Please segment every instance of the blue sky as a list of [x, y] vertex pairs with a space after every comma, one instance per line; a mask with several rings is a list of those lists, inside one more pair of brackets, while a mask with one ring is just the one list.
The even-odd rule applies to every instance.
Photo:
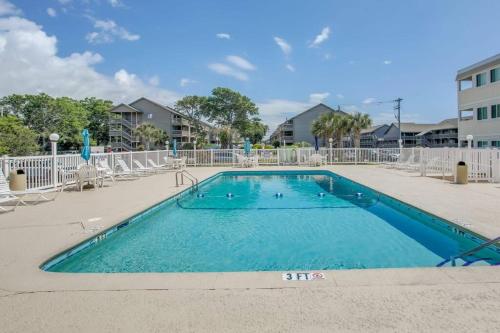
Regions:
[[[393, 120], [391, 104], [379, 104], [375, 102], [403, 98], [403, 121], [433, 122], [456, 116], [456, 93], [454, 77], [458, 69], [500, 52], [497, 15], [500, 11], [500, 1], [492, 0], [366, 1], [225, 1], [41, 0], [0, 0], [0, 69], [10, 75], [6, 83], [0, 82], [0, 94], [46, 91], [51, 94], [78, 97], [90, 94], [126, 102], [145, 94], [167, 104], [186, 94], [208, 94], [215, 86], [226, 86], [246, 94], [259, 105], [263, 117], [271, 126], [319, 101], [351, 111], [357, 110], [371, 114], [376, 123]], [[23, 76], [10, 71], [27, 71]]]

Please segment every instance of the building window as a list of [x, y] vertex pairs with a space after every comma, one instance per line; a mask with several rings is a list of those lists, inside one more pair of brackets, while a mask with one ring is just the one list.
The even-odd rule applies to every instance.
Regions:
[[492, 141], [491, 144], [492, 147], [500, 148], [500, 140], [496, 140], [498, 141]]
[[147, 115], [147, 119], [152, 119], [153, 118], [153, 114], [152, 113], [148, 113]]
[[498, 68], [492, 69], [490, 72], [490, 78], [491, 83], [493, 83], [499, 81], [500, 81], [500, 67]]
[[477, 141], [477, 147], [480, 148], [484, 148], [488, 147], [488, 142], [486, 141]]
[[476, 76], [476, 86], [478, 87], [482, 86], [486, 84], [486, 73], [482, 73], [477, 75]]
[[491, 118], [500, 118], [500, 104], [496, 104], [498, 105], [492, 105], [491, 108]]
[[477, 120], [482, 120], [487, 119], [487, 107], [479, 107], [481, 108], [477, 108]]

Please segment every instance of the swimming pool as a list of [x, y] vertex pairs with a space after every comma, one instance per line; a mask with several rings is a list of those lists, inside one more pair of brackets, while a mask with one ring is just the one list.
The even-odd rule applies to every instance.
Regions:
[[[48, 261], [41, 268], [54, 272], [193, 272], [261, 271], [317, 270], [367, 268], [432, 267], [446, 259], [476, 246], [485, 241], [441, 219], [328, 171], [312, 171], [232, 172], [221, 173], [201, 183], [198, 192], [185, 191], [149, 209]], [[490, 265], [500, 263], [500, 249], [492, 246], [480, 251], [473, 256], [457, 260], [458, 265]]]

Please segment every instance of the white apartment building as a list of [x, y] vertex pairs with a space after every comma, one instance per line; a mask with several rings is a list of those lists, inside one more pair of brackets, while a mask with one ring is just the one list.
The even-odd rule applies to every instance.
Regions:
[[500, 148], [500, 53], [494, 56], [457, 71], [457, 78], [456, 76], [458, 99], [458, 134], [459, 146], [467, 146], [467, 135], [473, 135], [473, 147], [496, 147]]

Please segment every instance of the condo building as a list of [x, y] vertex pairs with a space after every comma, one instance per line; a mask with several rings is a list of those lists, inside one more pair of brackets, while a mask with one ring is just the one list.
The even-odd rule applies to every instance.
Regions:
[[458, 106], [458, 138], [460, 146], [467, 146], [467, 137], [472, 135], [472, 146], [477, 148], [494, 147], [500, 148], [500, 53], [494, 56], [462, 69], [457, 72], [456, 80], [457, 84]]
[[[307, 142], [313, 146], [315, 142], [314, 137], [311, 130], [313, 121], [319, 118], [322, 114], [329, 113], [338, 113], [345, 114], [341, 109], [336, 110], [322, 103], [310, 108], [278, 125], [277, 129], [270, 135], [270, 142], [279, 142], [281, 146], [291, 145], [295, 143]], [[324, 141], [322, 144], [325, 145]]]
[[[110, 122], [109, 132], [111, 148], [115, 151], [132, 151], [137, 150], [140, 146], [140, 139], [135, 135], [134, 130], [140, 125], [144, 123], [150, 123], [165, 131], [171, 143], [175, 139], [179, 145], [186, 143], [191, 143], [198, 137], [194, 128], [186, 116], [167, 106], [163, 105], [143, 97], [129, 104], [119, 104], [111, 109], [112, 116]], [[211, 143], [211, 133], [213, 128], [208, 124], [202, 122], [202, 126], [207, 135], [207, 141]]]

